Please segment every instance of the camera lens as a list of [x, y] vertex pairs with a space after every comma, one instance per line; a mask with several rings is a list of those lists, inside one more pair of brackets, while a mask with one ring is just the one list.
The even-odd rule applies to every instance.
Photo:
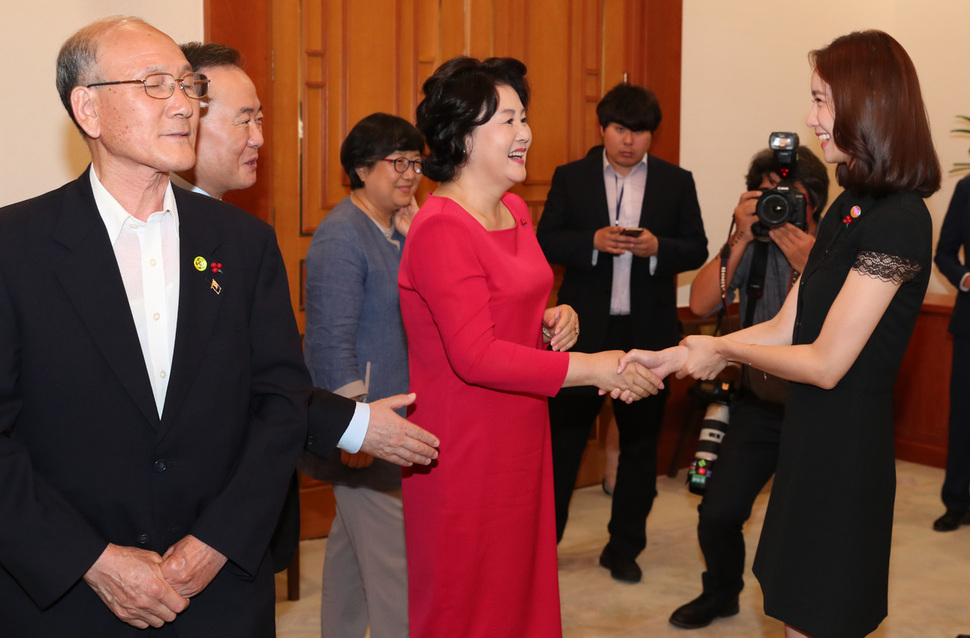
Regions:
[[784, 224], [789, 219], [790, 213], [790, 203], [787, 197], [776, 191], [769, 191], [763, 195], [759, 204], [757, 212], [759, 220], [768, 227], [776, 227]]

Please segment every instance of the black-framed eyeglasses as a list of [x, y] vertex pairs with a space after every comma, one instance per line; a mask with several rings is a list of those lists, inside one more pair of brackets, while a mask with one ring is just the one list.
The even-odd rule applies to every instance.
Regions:
[[202, 73], [189, 73], [179, 78], [167, 73], [153, 73], [142, 79], [93, 83], [85, 86], [89, 88], [112, 85], [135, 84], [141, 84], [149, 97], [162, 100], [170, 98], [174, 93], [176, 85], [180, 88], [189, 99], [200, 99], [206, 96], [210, 80]]
[[392, 163], [396, 171], [401, 174], [406, 173], [409, 168], [413, 166], [415, 174], [420, 175], [422, 174], [422, 160], [418, 159], [410, 160], [404, 157], [399, 157], [394, 159], [386, 158], [380, 159], [383, 161]]

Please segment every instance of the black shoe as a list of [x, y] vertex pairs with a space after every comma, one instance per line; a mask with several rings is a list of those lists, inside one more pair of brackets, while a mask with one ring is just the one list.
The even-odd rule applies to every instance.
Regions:
[[604, 478], [601, 485], [604, 493], [608, 496], [612, 497], [614, 490], [614, 486], [609, 485], [606, 479]]
[[610, 570], [611, 575], [614, 580], [627, 583], [639, 583], [642, 578], [642, 571], [634, 559], [621, 556], [614, 552], [607, 546], [603, 551], [599, 559], [600, 566]]
[[940, 532], [945, 532], [957, 530], [961, 525], [970, 525], [970, 512], [954, 510], [947, 510], [947, 512], [933, 523], [933, 530]]
[[725, 599], [703, 592], [698, 598], [678, 608], [672, 615], [669, 620], [672, 625], [684, 629], [694, 629], [708, 626], [715, 618], [732, 616], [739, 612], [738, 596]]

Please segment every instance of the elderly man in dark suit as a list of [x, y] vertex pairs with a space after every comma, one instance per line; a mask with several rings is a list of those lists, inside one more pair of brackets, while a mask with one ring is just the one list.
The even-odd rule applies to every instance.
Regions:
[[[318, 435], [307, 438], [308, 402], [312, 393], [290, 304], [284, 266], [271, 228], [232, 206], [170, 186], [168, 174], [194, 164], [199, 101], [207, 92], [207, 78], [194, 72], [172, 39], [138, 19], [115, 17], [86, 26], [66, 42], [57, 60], [60, 97], [88, 144], [93, 164], [79, 179], [45, 195], [0, 210], [0, 478], [0, 636], [126, 636], [146, 627], [171, 627], [172, 636], [274, 636], [273, 576], [267, 549], [300, 448], [334, 444], [360, 416], [353, 403], [321, 392], [310, 410]], [[353, 445], [396, 451], [406, 461], [428, 462], [425, 448], [371, 407]]]
[[[610, 90], [596, 107], [604, 146], [593, 148], [584, 159], [557, 168], [536, 233], [549, 262], [566, 266], [558, 302], [571, 305], [578, 312], [582, 331], [574, 350], [579, 352], [639, 348], [657, 350], [676, 344], [679, 338], [676, 304], [676, 274], [702, 266], [707, 257], [707, 243], [691, 173], [647, 154], [662, 114], [654, 94], [643, 87], [621, 84]], [[611, 537], [600, 558], [600, 564], [611, 571], [612, 578], [625, 582], [639, 582], [642, 573], [635, 559], [646, 545], [645, 522], [656, 494], [657, 442], [663, 416], [666, 392], [629, 405], [619, 401], [613, 402], [620, 440], [620, 454], [609, 529]], [[566, 523], [572, 491], [591, 426], [604, 400], [590, 388], [569, 388], [550, 400], [557, 529], [560, 540]]]
[[[970, 269], [967, 265], [965, 254], [970, 246], [970, 177], [964, 177], [957, 185], [941, 228], [935, 259], [937, 267], [957, 289], [957, 295], [949, 327], [953, 340], [948, 442], [945, 478], [941, 494], [946, 512], [933, 523], [934, 530], [942, 532], [954, 531], [962, 525], [970, 525], [970, 393], [966, 392], [970, 384]], [[961, 260], [961, 247], [964, 255]]]

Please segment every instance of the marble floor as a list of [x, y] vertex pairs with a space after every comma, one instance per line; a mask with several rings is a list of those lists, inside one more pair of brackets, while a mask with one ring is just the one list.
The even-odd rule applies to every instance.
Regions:
[[[596, 560], [607, 539], [606, 527], [610, 500], [598, 486], [578, 490], [574, 496], [569, 525], [559, 549], [559, 573], [565, 638], [631, 637], [752, 638], [782, 637], [783, 624], [763, 615], [761, 590], [748, 572], [738, 615], [719, 620], [703, 630], [684, 631], [671, 626], [667, 619], [674, 609], [698, 595], [703, 562], [696, 540], [696, 506], [700, 498], [687, 492], [683, 470], [677, 478], [658, 477], [658, 496], [648, 522], [648, 546], [638, 561], [645, 575], [641, 584], [629, 585], [614, 582]], [[942, 470], [899, 460], [888, 617], [872, 636], [879, 638], [953, 638], [961, 633], [970, 634], [970, 526], [951, 533], [933, 532], [931, 522], [943, 512], [938, 495], [943, 476]], [[279, 638], [315, 638], [319, 636], [319, 596], [325, 540], [304, 541], [301, 547], [301, 601], [285, 601], [283, 582], [278, 579], [277, 624]], [[769, 496], [767, 489], [760, 495], [746, 530], [749, 569]]]

